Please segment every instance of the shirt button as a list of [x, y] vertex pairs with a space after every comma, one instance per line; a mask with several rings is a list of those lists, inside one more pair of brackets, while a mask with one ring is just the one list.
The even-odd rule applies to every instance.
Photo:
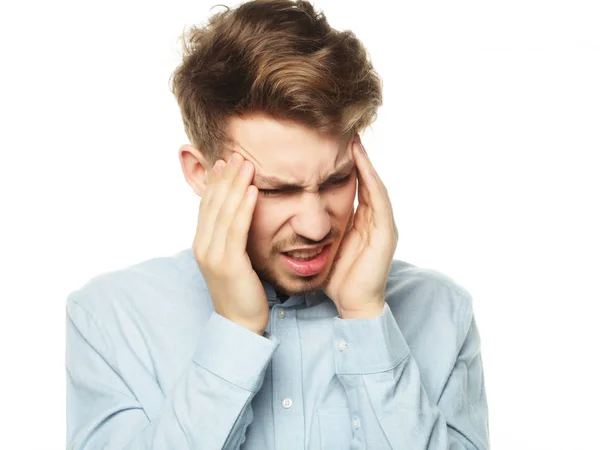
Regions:
[[279, 315], [280, 319], [284, 319], [286, 317], [286, 313], [284, 309], [279, 309]]
[[359, 419], [355, 416], [353, 416], [352, 423], [354, 429], [358, 429], [360, 427], [360, 423]]
[[245, 443], [246, 439], [246, 435], [244, 435], [241, 441], [241, 444]]
[[287, 409], [291, 408], [292, 404], [292, 400], [291, 399], [286, 397], [282, 402], [282, 406], [286, 409]]
[[344, 340], [340, 340], [338, 344], [338, 348], [340, 351], [344, 351], [346, 349], [347, 345], [347, 344]]

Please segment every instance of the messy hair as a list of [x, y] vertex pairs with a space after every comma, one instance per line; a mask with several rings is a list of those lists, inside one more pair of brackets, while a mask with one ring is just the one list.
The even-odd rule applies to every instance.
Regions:
[[382, 104], [382, 82], [374, 70], [364, 46], [351, 31], [338, 31], [331, 28], [322, 12], [317, 13], [309, 1], [273, 0], [253, 0], [242, 4], [234, 9], [227, 8], [211, 16], [207, 24], [201, 27], [193, 26], [183, 34], [183, 60], [171, 76], [171, 89], [180, 107], [185, 131], [192, 145], [202, 150], [206, 157], [214, 160], [220, 155], [224, 144], [229, 142], [225, 130], [228, 119], [252, 113], [263, 113], [277, 120], [290, 120], [331, 135], [340, 136], [350, 132], [361, 132], [375, 120], [378, 107]]

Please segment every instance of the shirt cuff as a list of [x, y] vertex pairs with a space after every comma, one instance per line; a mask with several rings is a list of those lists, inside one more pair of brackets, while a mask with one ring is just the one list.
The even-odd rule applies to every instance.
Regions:
[[377, 373], [390, 370], [396, 366], [409, 355], [409, 348], [387, 303], [385, 303], [382, 314], [378, 317], [369, 319], [343, 319], [336, 317], [333, 324], [335, 364], [337, 375]]
[[198, 365], [220, 377], [242, 388], [252, 392], [257, 392], [262, 385], [266, 368], [280, 343], [275, 336], [263, 337], [234, 322], [229, 320], [214, 311], [201, 332], [199, 343], [193, 358], [194, 362]]

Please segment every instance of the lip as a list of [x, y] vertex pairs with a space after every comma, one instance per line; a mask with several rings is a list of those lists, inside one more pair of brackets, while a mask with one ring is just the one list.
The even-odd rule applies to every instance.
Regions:
[[326, 247], [332, 243], [326, 243], [328, 244], [324, 244], [317, 246], [308, 247], [300, 248], [295, 248], [286, 250], [281, 253], [287, 253], [297, 251], [313, 251], [321, 249]]
[[[322, 271], [328, 263], [331, 249], [331, 244], [323, 245], [323, 251], [313, 259], [306, 261], [298, 261], [286, 255], [282, 252], [281, 255], [286, 266], [297, 275], [302, 276], [312, 276]], [[313, 247], [313, 249], [317, 249], [320, 247]]]

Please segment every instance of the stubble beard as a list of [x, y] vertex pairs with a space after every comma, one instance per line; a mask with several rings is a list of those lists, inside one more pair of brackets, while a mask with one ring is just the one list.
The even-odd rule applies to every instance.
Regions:
[[[292, 275], [287, 272], [283, 275], [278, 275], [271, 268], [268, 263], [257, 265], [253, 264], [253, 267], [261, 280], [266, 282], [274, 287], [277, 292], [289, 297], [290, 296], [307, 294], [320, 291], [326, 287], [330, 280], [338, 258], [336, 254], [328, 270], [327, 274], [324, 279], [322, 272], [314, 275], [305, 277]], [[279, 267], [283, 266], [281, 261], [273, 262]], [[281, 258], [280, 254], [276, 254], [274, 258]], [[298, 285], [302, 286], [298, 288], [292, 287], [292, 285]], [[290, 279], [294, 281], [287, 282]]]
[[273, 264], [269, 265], [269, 259], [255, 260], [257, 258], [251, 258], [253, 268], [261, 280], [273, 286], [277, 292], [289, 297], [290, 296], [307, 294], [322, 291], [329, 283], [334, 272], [340, 256], [340, 250], [343, 240], [353, 227], [354, 217], [354, 210], [349, 217], [344, 231], [338, 242], [333, 259], [329, 266], [327, 274], [324, 279], [318, 281], [322, 274], [322, 272], [308, 277], [294, 276], [286, 272], [282, 277], [291, 278], [298, 281], [302, 287], [295, 289], [290, 286], [285, 280], [281, 280], [282, 276], [278, 276], [271, 266], [281, 267], [281, 254], [278, 250], [271, 258]]
[[[276, 273], [277, 268], [282, 267], [281, 256], [279, 252], [272, 257], [270, 265], [268, 258], [258, 262], [252, 261], [253, 267], [259, 278], [274, 287], [277, 292], [287, 296], [302, 295], [322, 291], [328, 285], [335, 270], [339, 257], [341, 243], [349, 229], [347, 228], [343, 235], [338, 242], [333, 260], [327, 269], [327, 275], [323, 278], [323, 271], [314, 275], [305, 277], [299, 276], [295, 276], [286, 271], [282, 276]], [[292, 284], [296, 285], [300, 284], [302, 286], [298, 288], [292, 287]], [[290, 278], [295, 281], [287, 282]]]

